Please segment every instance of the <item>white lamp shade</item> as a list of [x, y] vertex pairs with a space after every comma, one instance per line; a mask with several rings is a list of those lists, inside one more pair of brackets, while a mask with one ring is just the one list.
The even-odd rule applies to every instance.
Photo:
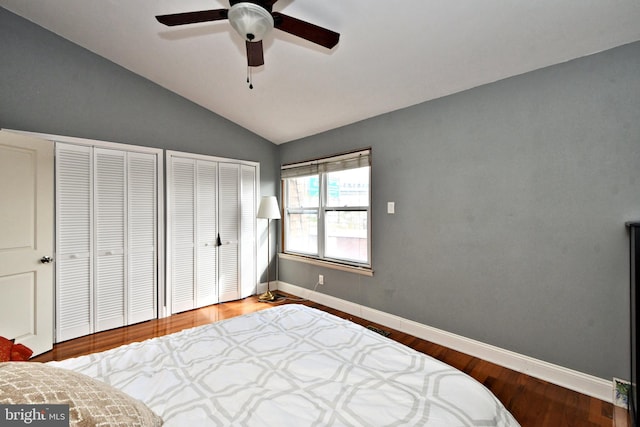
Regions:
[[281, 218], [277, 200], [275, 196], [264, 196], [261, 200], [257, 215], [258, 218], [277, 219]]
[[259, 42], [274, 26], [274, 20], [270, 13], [264, 8], [253, 3], [243, 2], [233, 5], [228, 12], [228, 19], [233, 28], [246, 40], [252, 42]]

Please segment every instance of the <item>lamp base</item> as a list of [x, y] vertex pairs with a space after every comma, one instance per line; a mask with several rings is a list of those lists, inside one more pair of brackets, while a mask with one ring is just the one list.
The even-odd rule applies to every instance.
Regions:
[[276, 296], [270, 291], [268, 291], [264, 293], [260, 295], [259, 294], [258, 300], [261, 301], [272, 301], [276, 300]]

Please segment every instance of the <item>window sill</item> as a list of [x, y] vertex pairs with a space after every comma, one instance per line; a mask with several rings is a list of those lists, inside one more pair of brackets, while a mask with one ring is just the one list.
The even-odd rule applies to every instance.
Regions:
[[342, 271], [368, 276], [373, 276], [373, 270], [369, 268], [352, 266], [347, 265], [313, 258], [297, 255], [283, 253], [279, 253], [278, 255], [280, 259], [295, 261]]

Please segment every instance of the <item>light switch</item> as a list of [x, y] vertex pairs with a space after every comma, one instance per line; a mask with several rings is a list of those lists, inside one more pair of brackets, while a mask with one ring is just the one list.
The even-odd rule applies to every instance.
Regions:
[[395, 212], [395, 202], [388, 202], [387, 205], [387, 213], [390, 214], [394, 214]]

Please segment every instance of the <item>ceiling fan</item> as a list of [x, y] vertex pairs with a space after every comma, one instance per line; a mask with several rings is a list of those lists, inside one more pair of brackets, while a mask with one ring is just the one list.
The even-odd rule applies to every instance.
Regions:
[[228, 19], [233, 28], [245, 39], [247, 55], [248, 67], [255, 67], [264, 65], [264, 60], [262, 39], [271, 29], [275, 28], [301, 38], [330, 49], [334, 47], [339, 41], [339, 33], [318, 26], [281, 13], [272, 11], [273, 4], [278, 0], [230, 0], [230, 9], [216, 9], [155, 16], [157, 20], [164, 25], [173, 26]]

